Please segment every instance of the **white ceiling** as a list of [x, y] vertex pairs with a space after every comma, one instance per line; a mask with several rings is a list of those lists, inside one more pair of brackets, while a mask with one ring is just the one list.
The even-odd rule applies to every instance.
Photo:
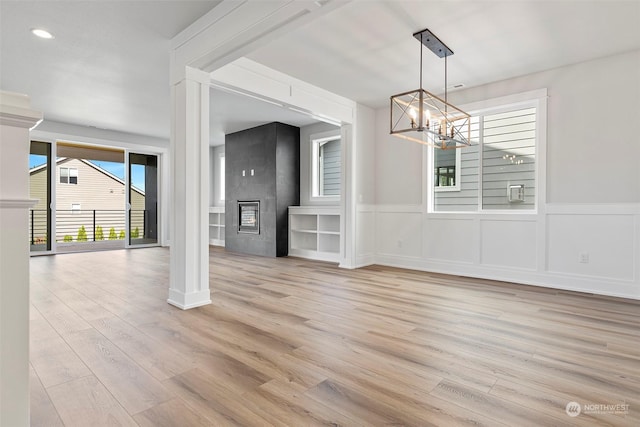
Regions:
[[[30, 94], [33, 108], [44, 112], [45, 119], [165, 138], [169, 137], [169, 55], [170, 39], [214, 7], [219, 1], [51, 1], [0, 0], [0, 89]], [[54, 34], [54, 40], [44, 40], [31, 35], [30, 28], [45, 28]]]
[[[295, 31], [290, 32], [248, 56], [253, 60], [372, 107], [387, 105], [390, 94], [417, 88], [419, 44], [410, 34], [428, 27], [456, 53], [449, 60], [449, 84], [462, 83], [469, 87], [640, 48], [640, 1], [432, 1], [368, 0], [349, 3]], [[31, 94], [33, 107], [43, 111], [46, 119], [165, 138], [169, 136], [169, 42], [172, 37], [216, 5], [219, 1], [59, 1], [0, 0], [0, 89]], [[233, 94], [214, 94], [212, 98], [212, 135], [216, 140], [224, 133], [274, 120], [286, 122], [309, 119], [271, 105]], [[425, 51], [425, 88], [438, 93], [443, 87], [443, 60]], [[49, 41], [38, 39], [28, 31], [34, 27], [43, 27], [53, 32], [56, 38]]]
[[[448, 60], [448, 86], [462, 82], [467, 88], [640, 48], [640, 1], [410, 1], [394, 0], [390, 1], [355, 1], [319, 18], [302, 28], [289, 33], [248, 56], [251, 59], [333, 92], [373, 107], [388, 105], [390, 95], [419, 88], [420, 43], [411, 35], [427, 27], [455, 53]], [[444, 90], [444, 61], [425, 48], [424, 59], [424, 88], [437, 93]]]

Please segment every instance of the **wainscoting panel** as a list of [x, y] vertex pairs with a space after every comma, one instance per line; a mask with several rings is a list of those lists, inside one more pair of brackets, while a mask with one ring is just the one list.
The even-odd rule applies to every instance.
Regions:
[[598, 214], [554, 214], [547, 217], [548, 271], [583, 276], [629, 280], [634, 280], [634, 262], [638, 262], [640, 256], [634, 248], [634, 224], [635, 220], [633, 215]]
[[377, 212], [377, 225], [376, 242], [377, 254], [396, 255], [406, 257], [410, 259], [419, 258], [422, 252], [422, 214], [409, 212]]
[[424, 244], [425, 250], [425, 258], [433, 260], [441, 260], [453, 262], [471, 263], [475, 261], [479, 242], [477, 234], [475, 231], [476, 226], [476, 222], [473, 218], [465, 219], [458, 218], [446, 219], [441, 219], [428, 219], [426, 222], [425, 240]]
[[375, 206], [358, 206], [356, 222], [357, 231], [356, 258], [356, 263], [357, 267], [373, 264], [375, 260], [376, 242], [375, 238], [376, 234], [375, 211]]
[[481, 246], [481, 264], [501, 267], [535, 270], [537, 261], [536, 254], [537, 250], [536, 237], [537, 225], [535, 221], [514, 220], [509, 217], [502, 220], [480, 220]]

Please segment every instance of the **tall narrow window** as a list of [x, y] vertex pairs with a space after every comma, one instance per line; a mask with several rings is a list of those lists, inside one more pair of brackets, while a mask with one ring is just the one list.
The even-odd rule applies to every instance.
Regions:
[[314, 139], [312, 139], [312, 193], [313, 197], [340, 197], [341, 175], [341, 140], [340, 135], [335, 135]]
[[30, 248], [32, 252], [41, 251], [50, 251], [52, 248], [51, 229], [52, 231], [51, 188], [52, 184], [50, 177], [51, 171], [55, 171], [52, 159], [52, 145], [48, 143], [36, 141], [32, 141], [30, 145], [29, 166], [30, 199], [38, 200], [37, 204], [29, 210], [29, 222]]
[[225, 154], [221, 153], [218, 161], [219, 171], [218, 175], [219, 187], [220, 201], [225, 201]]

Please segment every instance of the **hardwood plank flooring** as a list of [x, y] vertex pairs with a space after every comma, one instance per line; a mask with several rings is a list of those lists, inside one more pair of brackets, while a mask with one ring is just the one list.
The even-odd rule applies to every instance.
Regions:
[[[31, 258], [31, 417], [33, 426], [93, 426], [120, 425], [157, 426], [370, 426], [393, 425], [420, 426], [549, 426], [640, 426], [640, 301], [630, 300], [378, 266], [346, 271], [332, 264], [293, 258], [264, 258], [236, 254], [210, 247], [211, 305], [186, 311], [167, 305], [169, 251], [164, 247]], [[585, 405], [628, 404], [628, 411], [614, 413]], [[567, 415], [564, 407], [573, 400], [586, 409], [575, 418]]]

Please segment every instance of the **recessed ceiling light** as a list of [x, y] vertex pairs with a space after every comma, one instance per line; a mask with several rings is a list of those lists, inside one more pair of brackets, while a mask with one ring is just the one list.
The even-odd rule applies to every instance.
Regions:
[[32, 33], [38, 37], [45, 39], [53, 39], [54, 37], [51, 33], [43, 29], [35, 28], [34, 27], [31, 31]]

